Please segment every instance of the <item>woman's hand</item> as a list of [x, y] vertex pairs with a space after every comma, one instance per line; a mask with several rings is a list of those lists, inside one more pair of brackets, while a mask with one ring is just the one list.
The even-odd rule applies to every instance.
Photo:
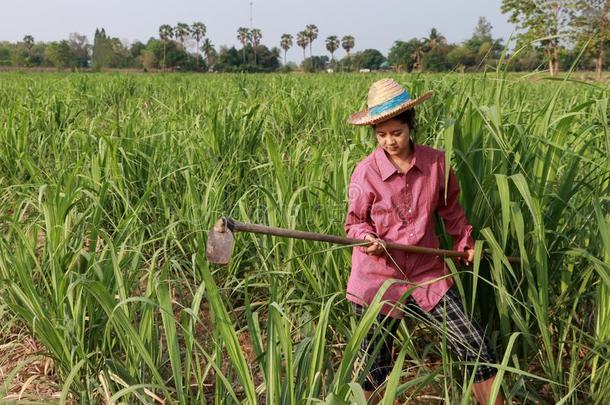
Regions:
[[464, 258], [460, 257], [459, 260], [461, 263], [467, 266], [469, 266], [472, 262], [474, 259], [474, 253], [475, 253], [474, 249], [468, 249], [464, 251], [469, 254], [467, 258]]
[[369, 247], [364, 247], [362, 248], [365, 253], [369, 255], [380, 255], [384, 253], [385, 251], [385, 242], [381, 240], [370, 234], [366, 234], [365, 240], [375, 242], [368, 246]]

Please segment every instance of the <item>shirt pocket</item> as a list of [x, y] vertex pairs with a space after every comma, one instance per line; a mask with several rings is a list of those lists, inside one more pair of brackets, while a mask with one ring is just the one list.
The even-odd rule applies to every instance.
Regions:
[[392, 207], [389, 201], [381, 201], [373, 204], [371, 208], [371, 218], [375, 229], [379, 238], [384, 239], [388, 232], [392, 227], [396, 220], [396, 216]]

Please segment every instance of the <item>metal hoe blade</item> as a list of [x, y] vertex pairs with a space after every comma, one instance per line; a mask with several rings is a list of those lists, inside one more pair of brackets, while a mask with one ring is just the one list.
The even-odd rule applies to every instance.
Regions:
[[227, 226], [225, 219], [221, 218], [216, 223], [213, 228], [209, 231], [206, 246], [206, 257], [209, 262], [219, 264], [227, 264], [231, 257], [234, 244], [233, 234]]

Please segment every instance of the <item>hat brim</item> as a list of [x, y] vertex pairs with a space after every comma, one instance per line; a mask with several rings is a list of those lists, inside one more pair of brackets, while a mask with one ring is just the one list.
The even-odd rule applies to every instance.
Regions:
[[381, 114], [374, 116], [370, 116], [368, 108], [353, 114], [348, 118], [347, 123], [354, 125], [373, 125], [391, 118], [399, 114], [432, 97], [434, 91], [429, 91], [424, 94], [414, 99], [409, 100]]

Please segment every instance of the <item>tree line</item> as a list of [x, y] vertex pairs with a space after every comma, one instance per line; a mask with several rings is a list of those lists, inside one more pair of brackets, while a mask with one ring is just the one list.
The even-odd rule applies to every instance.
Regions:
[[[485, 17], [480, 17], [471, 37], [461, 43], [449, 43], [438, 29], [432, 28], [426, 37], [396, 40], [386, 56], [374, 48], [353, 52], [357, 40], [351, 35], [329, 35], [325, 40], [326, 55], [313, 55], [312, 44], [318, 39], [319, 29], [315, 24], [309, 24], [295, 35], [284, 33], [278, 40], [278, 46], [269, 47], [263, 44], [263, 31], [259, 28], [239, 27], [235, 34], [241, 48], [222, 46], [217, 49], [207, 34], [207, 28], [203, 22], [168, 24], [159, 26], [158, 38], [152, 37], [145, 43], [138, 41], [127, 43], [107, 34], [103, 28], [96, 29], [92, 45], [84, 34], [72, 33], [67, 40], [46, 43], [36, 42], [31, 35], [25, 35], [22, 41], [16, 43], [0, 42], [0, 66], [32, 67], [36, 66], [77, 69], [132, 68], [148, 70], [217, 71], [233, 72], [238, 71], [258, 72], [287, 71], [299, 69], [310, 72], [326, 69], [345, 71], [392, 68], [401, 71], [477, 71], [489, 66], [494, 67], [500, 62], [505, 40], [492, 37], [492, 26]], [[553, 75], [576, 64], [576, 69], [595, 70], [599, 75], [610, 62], [607, 49], [610, 44], [610, 0], [502, 0], [502, 10], [519, 30], [508, 70], [529, 71], [546, 68]], [[303, 51], [303, 61], [300, 66], [287, 61], [287, 54], [295, 45]], [[345, 53], [337, 59], [336, 54], [341, 48]]]

